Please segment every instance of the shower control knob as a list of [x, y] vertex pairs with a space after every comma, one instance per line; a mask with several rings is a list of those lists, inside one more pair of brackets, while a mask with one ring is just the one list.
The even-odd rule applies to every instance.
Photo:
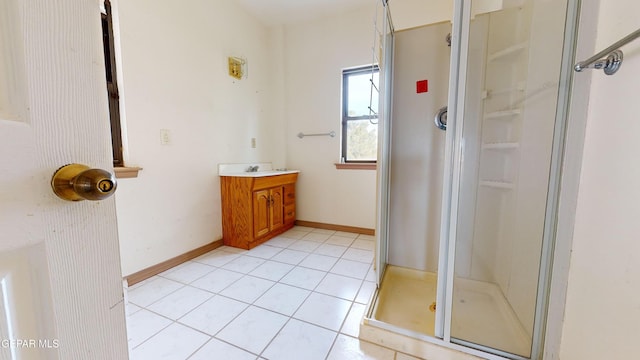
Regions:
[[62, 199], [70, 201], [93, 200], [103, 200], [113, 195], [117, 187], [117, 183], [114, 175], [106, 170], [98, 169], [94, 169], [82, 164], [70, 164], [62, 167], [56, 171], [52, 178], [51, 185], [55, 194]]
[[445, 130], [447, 129], [447, 114], [448, 110], [447, 106], [446, 106], [439, 109], [435, 117], [435, 124], [438, 129]]

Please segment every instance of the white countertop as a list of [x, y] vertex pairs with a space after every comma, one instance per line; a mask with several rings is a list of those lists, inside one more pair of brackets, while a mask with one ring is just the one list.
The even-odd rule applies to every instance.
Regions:
[[269, 171], [245, 172], [230, 172], [220, 173], [219, 176], [224, 176], [245, 177], [259, 177], [274, 176], [287, 174], [298, 173], [301, 171], [299, 170], [271, 170]]
[[[299, 173], [301, 170], [279, 169], [273, 169], [271, 163], [249, 163], [247, 164], [218, 164], [218, 170], [219, 176], [249, 177], [261, 177], [282, 175], [286, 174]], [[254, 172], [248, 172], [245, 170], [251, 166], [258, 166], [258, 171]]]

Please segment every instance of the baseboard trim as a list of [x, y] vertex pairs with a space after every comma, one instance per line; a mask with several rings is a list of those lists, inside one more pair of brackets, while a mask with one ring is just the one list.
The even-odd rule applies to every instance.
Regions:
[[295, 224], [299, 226], [311, 227], [316, 228], [330, 230], [349, 232], [362, 234], [367, 235], [375, 235], [375, 229], [357, 227], [331, 224], [315, 222], [299, 220], [296, 220]]
[[220, 239], [190, 251], [147, 268], [127, 276], [125, 278], [129, 287], [176, 266], [193, 259], [217, 248], [223, 246], [223, 240]]

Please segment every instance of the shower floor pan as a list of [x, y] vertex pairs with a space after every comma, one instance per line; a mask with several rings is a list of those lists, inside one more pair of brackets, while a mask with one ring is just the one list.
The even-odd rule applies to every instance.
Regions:
[[[394, 332], [404, 337], [409, 336], [428, 343], [439, 343], [438, 339], [434, 338], [435, 312], [430, 309], [436, 300], [437, 277], [434, 273], [388, 265], [383, 280], [369, 312], [369, 318], [364, 319], [361, 329], [361, 338], [394, 348], [392, 338], [389, 334], [383, 335], [380, 331]], [[458, 278], [455, 286], [451, 332], [452, 338], [460, 339], [467, 343], [480, 344], [485, 347], [494, 348], [510, 353], [528, 357], [531, 346], [529, 336], [519, 321], [497, 285], [490, 283]], [[433, 356], [434, 352], [427, 349], [434, 345], [429, 345], [425, 348], [417, 345], [406, 346], [399, 340], [396, 351], [404, 351], [420, 357]], [[476, 357], [457, 357], [463, 355], [459, 353], [454, 358], [466, 359]]]

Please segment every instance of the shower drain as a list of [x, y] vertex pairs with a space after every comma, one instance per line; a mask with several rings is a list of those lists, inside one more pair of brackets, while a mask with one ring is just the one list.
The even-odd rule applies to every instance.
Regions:
[[436, 302], [434, 302], [429, 306], [429, 310], [432, 312], [435, 312], [436, 310]]

